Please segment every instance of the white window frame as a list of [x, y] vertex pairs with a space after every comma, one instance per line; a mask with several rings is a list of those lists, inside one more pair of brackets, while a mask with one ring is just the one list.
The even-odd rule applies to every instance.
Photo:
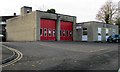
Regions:
[[67, 29], [66, 31], [66, 35], [68, 38], [69, 34], [69, 31]]
[[[47, 28], [45, 28], [44, 29], [44, 37], [47, 37]], [[46, 36], [45, 34], [46, 33]], [[45, 30], [46, 29], [46, 31]]]
[[[40, 28], [40, 36], [43, 36], [43, 28]], [[42, 33], [41, 31], [42, 29]]]
[[[102, 41], [102, 34], [101, 36], [102, 32], [102, 28], [98, 27], [98, 41]], [[100, 35], [99, 36], [99, 34], [100, 34]]]
[[72, 31], [70, 31], [69, 34], [70, 37], [74, 36], [73, 35]]
[[101, 36], [102, 28], [98, 27], [98, 34], [100, 34]]
[[49, 27], [48, 29], [48, 36], [51, 37], [52, 35], [52, 31]]
[[53, 33], [53, 37], [55, 37], [56, 32], [55, 28], [52, 32]]
[[64, 31], [63, 29], [62, 34], [65, 38], [66, 34], [65, 29]]
[[84, 32], [87, 32], [86, 36], [87, 34], [88, 36], [88, 28], [85, 27], [86, 30], [85, 31], [83, 27], [82, 32], [83, 37], [84, 36]]
[[112, 32], [115, 33], [117, 31], [114, 29], [112, 29]]
[[107, 27], [106, 29], [106, 34], [110, 33], [109, 32], [109, 29]]

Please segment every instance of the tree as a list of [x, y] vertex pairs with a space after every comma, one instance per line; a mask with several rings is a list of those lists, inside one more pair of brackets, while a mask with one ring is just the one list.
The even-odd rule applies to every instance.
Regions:
[[105, 4], [105, 5], [102, 6], [100, 10], [99, 9], [97, 16], [96, 14], [96, 19], [103, 22], [107, 24], [113, 24], [115, 21], [117, 14], [116, 16], [117, 12], [117, 4], [116, 4], [111, 1], [107, 1]]
[[48, 9], [47, 12], [50, 13], [54, 13], [55, 14], [56, 13], [55, 9]]

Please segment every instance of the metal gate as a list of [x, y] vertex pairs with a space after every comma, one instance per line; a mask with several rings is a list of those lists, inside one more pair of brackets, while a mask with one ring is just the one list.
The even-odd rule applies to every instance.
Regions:
[[73, 39], [73, 23], [72, 22], [62, 21], [60, 23], [60, 40], [68, 41], [72, 41]]

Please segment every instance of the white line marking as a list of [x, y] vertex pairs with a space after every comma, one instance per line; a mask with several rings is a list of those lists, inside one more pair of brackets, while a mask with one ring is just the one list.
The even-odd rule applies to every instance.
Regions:
[[5, 64], [1, 65], [0, 66], [1, 67], [5, 67], [15, 63], [20, 60], [22, 59], [23, 55], [20, 51], [17, 50], [3, 45], [5, 47], [12, 51], [15, 51], [17, 54], [18, 55], [17, 58], [16, 58], [13, 60]]

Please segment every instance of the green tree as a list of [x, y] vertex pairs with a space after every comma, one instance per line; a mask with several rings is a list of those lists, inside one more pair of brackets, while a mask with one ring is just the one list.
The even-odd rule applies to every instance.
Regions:
[[55, 9], [48, 9], [47, 12], [50, 13], [54, 13], [55, 14], [56, 13]]

